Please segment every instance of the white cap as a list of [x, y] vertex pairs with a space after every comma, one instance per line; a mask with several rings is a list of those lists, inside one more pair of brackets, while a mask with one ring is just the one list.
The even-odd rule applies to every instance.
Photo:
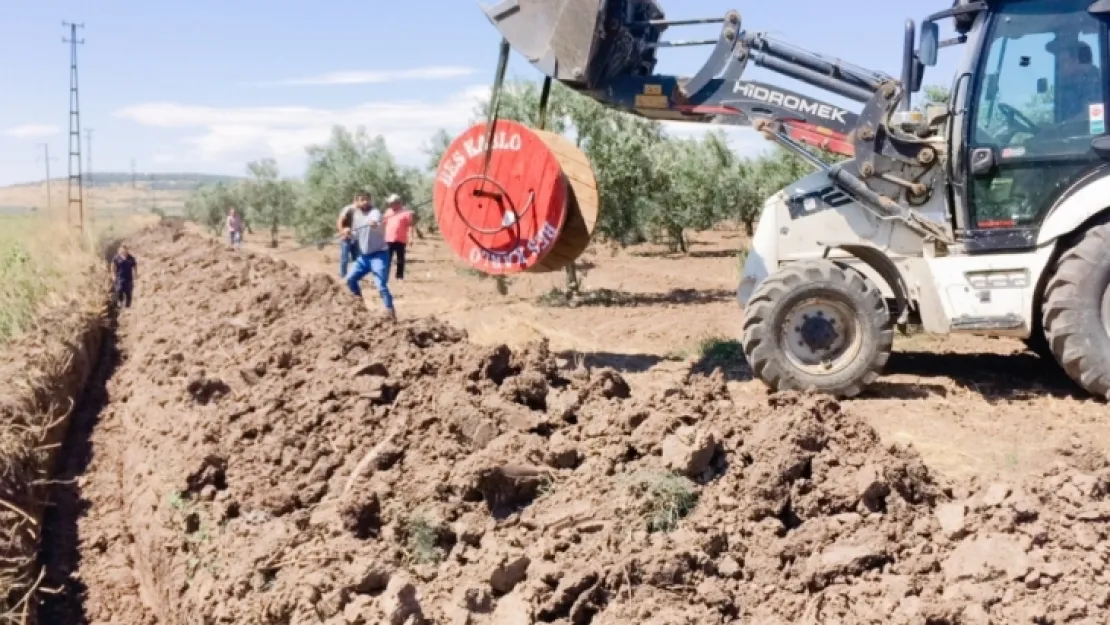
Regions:
[[388, 205], [393, 203], [401, 201], [400, 196], [394, 193], [388, 196], [385, 203]]

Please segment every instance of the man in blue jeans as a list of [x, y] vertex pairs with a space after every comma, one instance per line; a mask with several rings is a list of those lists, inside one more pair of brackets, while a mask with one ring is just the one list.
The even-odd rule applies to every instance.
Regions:
[[127, 247], [121, 244], [118, 249], [118, 254], [112, 259], [113, 283], [113, 292], [117, 304], [129, 308], [131, 307], [134, 280], [137, 274], [137, 261], [129, 252]]
[[381, 212], [371, 204], [371, 194], [363, 192], [357, 195], [355, 203], [343, 211], [337, 221], [337, 228], [343, 240], [353, 240], [353, 265], [346, 277], [347, 285], [356, 297], [362, 298], [360, 282], [366, 275], [371, 274], [386, 309], [392, 318], [396, 319], [392, 296], [388, 288], [388, 278], [390, 266], [390, 258], [388, 245], [386, 241]]
[[[357, 257], [357, 246], [355, 241], [349, 236], [341, 236], [339, 240], [339, 275], [341, 279], [345, 280], [348, 273], [349, 266]], [[354, 202], [343, 207], [339, 215], [340, 228], [351, 228], [351, 219], [355, 206], [363, 195], [360, 193], [355, 196]]]

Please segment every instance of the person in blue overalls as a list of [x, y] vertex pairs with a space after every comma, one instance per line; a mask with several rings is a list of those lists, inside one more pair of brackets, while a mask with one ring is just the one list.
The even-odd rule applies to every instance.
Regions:
[[344, 210], [337, 221], [337, 227], [342, 241], [350, 240], [356, 248], [352, 250], [353, 265], [345, 277], [348, 287], [356, 297], [363, 297], [359, 282], [367, 275], [372, 273], [375, 285], [390, 316], [396, 319], [392, 296], [388, 287], [390, 260], [389, 248], [386, 241], [381, 211], [372, 205], [370, 194], [364, 192], [357, 195], [355, 203]]
[[112, 260], [113, 276], [113, 292], [117, 303], [129, 308], [131, 307], [134, 280], [137, 276], [137, 261], [129, 252], [128, 248], [124, 245], [120, 245], [117, 254]]

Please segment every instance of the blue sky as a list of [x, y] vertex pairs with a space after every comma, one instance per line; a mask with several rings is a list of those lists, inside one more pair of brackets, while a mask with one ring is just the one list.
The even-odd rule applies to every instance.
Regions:
[[[325, 140], [332, 124], [363, 125], [372, 133], [383, 135], [401, 162], [422, 163], [421, 147], [438, 127], [455, 133], [467, 127], [475, 101], [492, 81], [499, 37], [474, 0], [266, 0], [167, 2], [135, 1], [10, 0], [0, 7], [0, 185], [42, 178], [41, 142], [49, 143], [54, 176], [65, 174], [67, 156], [69, 52], [61, 20], [84, 22], [79, 50], [82, 128], [93, 128], [93, 170], [128, 171], [133, 158], [140, 172], [191, 171], [240, 174], [249, 159], [271, 156], [291, 175], [302, 172], [305, 145]], [[663, 4], [670, 18], [718, 16], [731, 8], [741, 8], [744, 29], [764, 31], [809, 49], [898, 75], [903, 21], [951, 6], [949, 0], [843, 0], [835, 3], [801, 0], [754, 3], [735, 0], [672, 0]], [[708, 48], [665, 50], [658, 71], [689, 75], [699, 68]], [[729, 133], [734, 149], [749, 156], [767, 148], [768, 143], [747, 129]], [[713, 38], [718, 26], [673, 28], [670, 38]], [[820, 92], [753, 68], [747, 76], [822, 96]], [[927, 75], [926, 82], [948, 84], [951, 77], [950, 53]], [[515, 53], [510, 72], [522, 78], [539, 75]], [[670, 128], [679, 135], [698, 134], [707, 127], [682, 124]]]

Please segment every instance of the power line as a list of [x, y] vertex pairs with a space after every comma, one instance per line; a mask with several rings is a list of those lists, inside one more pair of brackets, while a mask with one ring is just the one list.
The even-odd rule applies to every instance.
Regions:
[[77, 46], [85, 43], [83, 39], [77, 39], [77, 28], [84, 28], [84, 25], [63, 21], [62, 26], [70, 28], [70, 36], [62, 38], [63, 43], [70, 44], [71, 51], [70, 74], [70, 104], [69, 123], [68, 202], [67, 213], [72, 219], [72, 208], [76, 203], [78, 210], [79, 227], [83, 230], [85, 226], [84, 207], [83, 178], [81, 168], [81, 146], [80, 113], [78, 90]]
[[45, 162], [45, 176], [47, 200], [47, 211], [52, 211], [51, 188], [51, 183], [50, 164], [51, 158], [49, 154], [49, 147], [47, 143], [41, 143], [40, 146], [43, 151], [43, 156], [39, 157]]

